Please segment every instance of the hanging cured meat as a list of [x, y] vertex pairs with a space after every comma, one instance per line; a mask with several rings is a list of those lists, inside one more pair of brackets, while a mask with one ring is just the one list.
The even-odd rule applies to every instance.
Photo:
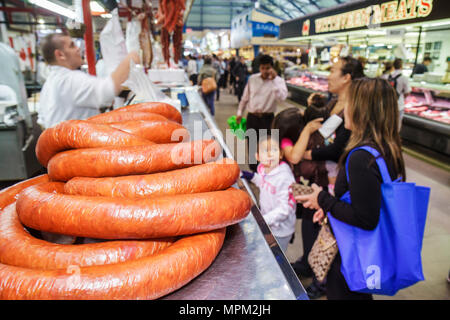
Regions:
[[183, 21], [183, 16], [185, 9], [185, 0], [159, 0], [158, 21], [162, 26], [161, 31], [161, 42], [163, 49], [163, 56], [169, 67], [170, 53], [170, 37], [172, 34], [173, 50], [173, 58], [175, 63], [177, 64], [181, 56], [182, 35]]
[[140, 24], [140, 30], [138, 38], [139, 42], [139, 46], [142, 51], [142, 63], [146, 69], [150, 69], [153, 58], [153, 53], [151, 41], [152, 19], [153, 19], [152, 8], [151, 2], [147, 0], [145, 1], [139, 1], [127, 0], [126, 5], [129, 12], [129, 21], [136, 19]]

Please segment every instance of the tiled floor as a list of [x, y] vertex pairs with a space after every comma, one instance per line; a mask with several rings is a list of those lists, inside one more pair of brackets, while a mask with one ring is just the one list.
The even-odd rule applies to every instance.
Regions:
[[[450, 173], [406, 154], [404, 154], [407, 170], [407, 180], [415, 182], [419, 185], [431, 187], [431, 194], [422, 253], [422, 257], [425, 281], [403, 290], [393, 297], [376, 296], [375, 299], [450, 299], [450, 284], [446, 281], [450, 268]], [[223, 133], [228, 128], [227, 120], [229, 116], [236, 114], [237, 106], [237, 98], [229, 93], [228, 89], [221, 91], [220, 101], [216, 103], [216, 111], [215, 120]], [[294, 243], [289, 245], [286, 256], [291, 263], [301, 256], [302, 252], [301, 233], [301, 219], [297, 223]], [[288, 107], [297, 106], [292, 101], [288, 100], [280, 104], [278, 111]], [[302, 280], [304, 287], [310, 284], [310, 279]], [[248, 170], [248, 165], [241, 165], [242, 169]]]

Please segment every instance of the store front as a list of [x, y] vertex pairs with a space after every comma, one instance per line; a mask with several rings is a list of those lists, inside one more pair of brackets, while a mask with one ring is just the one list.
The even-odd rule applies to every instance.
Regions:
[[[437, 152], [450, 155], [450, 69], [448, 63], [450, 59], [450, 2], [441, 0], [403, 0], [395, 1], [376, 0], [372, 1], [358, 1], [321, 11], [317, 13], [282, 23], [280, 27], [280, 38], [285, 41], [307, 46], [309, 50], [308, 68], [292, 72], [286, 76], [288, 88], [292, 93], [293, 99], [300, 103], [304, 104], [308, 95], [314, 91], [327, 92], [327, 83], [328, 69], [339, 56], [351, 55], [365, 61], [365, 74], [370, 77], [376, 77], [382, 74], [385, 62], [399, 58], [403, 59], [403, 74], [409, 78], [412, 92], [405, 100], [405, 113], [401, 134], [404, 139], [413, 141]], [[426, 74], [412, 74], [414, 67], [422, 62], [425, 57], [429, 57], [433, 60]]]
[[268, 54], [280, 61], [289, 60], [295, 63], [301, 58], [301, 54], [306, 51], [306, 46], [300, 46], [296, 44], [279, 39], [280, 24], [284, 21], [282, 19], [261, 10], [256, 9], [252, 9], [234, 17], [231, 26], [231, 48], [235, 48], [239, 55], [244, 57], [247, 60], [252, 60], [261, 52]]

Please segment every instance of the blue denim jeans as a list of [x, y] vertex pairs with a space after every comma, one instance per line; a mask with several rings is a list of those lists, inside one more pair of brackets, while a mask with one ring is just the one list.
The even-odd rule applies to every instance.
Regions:
[[207, 94], [202, 93], [202, 96], [206, 104], [210, 111], [212, 116], [214, 116], [215, 112], [214, 106], [215, 98], [215, 91], [212, 92]]

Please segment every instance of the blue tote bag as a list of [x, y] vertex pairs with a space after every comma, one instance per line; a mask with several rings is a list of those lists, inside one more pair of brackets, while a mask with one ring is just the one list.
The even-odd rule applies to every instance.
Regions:
[[[342, 260], [341, 271], [351, 291], [383, 295], [395, 295], [398, 290], [412, 285], [424, 279], [421, 260], [421, 251], [430, 192], [430, 188], [418, 186], [414, 183], [402, 182], [398, 180], [392, 182], [385, 162], [376, 149], [366, 146], [353, 149], [349, 154], [346, 163], [347, 181], [348, 179], [348, 162], [352, 153], [359, 149], [367, 150], [375, 157], [383, 180], [381, 187], [382, 195], [382, 201], [379, 222], [374, 230], [369, 231], [349, 225], [338, 220], [328, 213], [328, 217], [334, 233]], [[349, 190], [339, 200], [351, 203]]]

